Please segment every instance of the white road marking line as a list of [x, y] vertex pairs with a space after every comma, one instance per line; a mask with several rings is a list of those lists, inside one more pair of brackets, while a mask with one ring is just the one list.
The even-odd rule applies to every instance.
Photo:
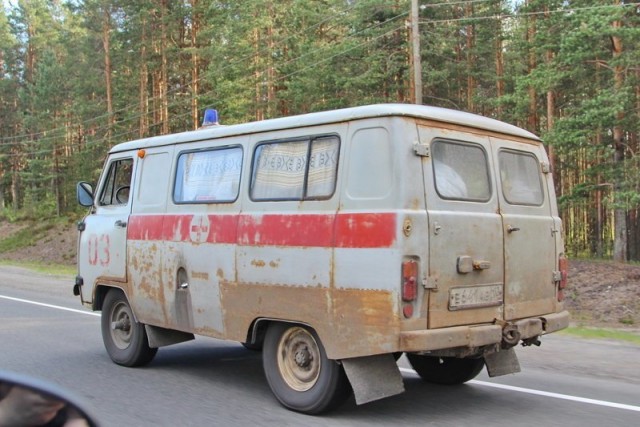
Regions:
[[[580, 397], [519, 387], [483, 381], [472, 380], [467, 383], [483, 386], [529, 394], [542, 396], [571, 401], [595, 405], [640, 412], [640, 407], [636, 406]], [[0, 295], [0, 298], [8, 300], [20, 302], [77, 313], [94, 316], [100, 316], [100, 313], [86, 311], [48, 304], [17, 298]], [[401, 372], [417, 375], [414, 370], [406, 368], [400, 368]]]
[[[574, 396], [519, 387], [501, 384], [475, 380], [472, 380], [467, 383], [477, 385], [524, 393], [548, 397], [595, 405], [640, 412], [640, 406], [636, 406], [605, 401]], [[418, 374], [413, 370], [406, 368], [400, 368], [400, 371], [416, 375]]]
[[100, 313], [91, 312], [82, 310], [75, 309], [59, 306], [48, 304], [33, 301], [29, 300], [0, 295], [0, 298], [3, 299], [20, 302], [25, 303], [51, 308], [77, 313], [94, 316], [100, 316]]

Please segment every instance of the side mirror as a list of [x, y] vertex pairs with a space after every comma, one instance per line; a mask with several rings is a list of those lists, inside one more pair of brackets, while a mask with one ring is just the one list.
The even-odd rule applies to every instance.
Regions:
[[97, 423], [78, 403], [77, 399], [55, 385], [33, 378], [5, 371], [0, 371], [0, 426], [27, 426], [46, 425], [84, 427], [97, 427]]
[[79, 204], [84, 207], [91, 207], [93, 204], [93, 197], [94, 199], [93, 190], [91, 184], [84, 182], [80, 182], [77, 184], [76, 191], [77, 199]]

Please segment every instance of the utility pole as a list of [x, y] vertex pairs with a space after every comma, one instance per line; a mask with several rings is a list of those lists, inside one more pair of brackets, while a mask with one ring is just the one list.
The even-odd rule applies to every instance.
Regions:
[[419, 0], [411, 0], [411, 18], [410, 16], [411, 28], [412, 54], [413, 62], [414, 104], [422, 104], [422, 73], [421, 66], [420, 43], [419, 24], [418, 26], [419, 16]]

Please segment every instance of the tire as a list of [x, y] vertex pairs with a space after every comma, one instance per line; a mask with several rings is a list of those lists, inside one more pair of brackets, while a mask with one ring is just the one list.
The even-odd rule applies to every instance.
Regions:
[[101, 327], [103, 340], [106, 350], [113, 362], [122, 366], [133, 367], [146, 365], [152, 360], [157, 352], [157, 348], [149, 348], [147, 335], [143, 324], [136, 322], [132, 310], [123, 292], [118, 289], [112, 289], [107, 292], [103, 303], [101, 319]]
[[268, 327], [263, 348], [263, 365], [267, 381], [273, 393], [283, 406], [295, 411], [307, 414], [318, 414], [336, 408], [347, 400], [351, 393], [351, 388], [342, 366], [335, 361], [328, 359], [323, 346], [315, 331], [302, 325], [279, 323], [273, 323]]
[[464, 383], [476, 377], [482, 370], [485, 364], [483, 358], [458, 358], [448, 357], [426, 356], [407, 353], [407, 358], [414, 369], [424, 381], [437, 384], [448, 385], [455, 385]]

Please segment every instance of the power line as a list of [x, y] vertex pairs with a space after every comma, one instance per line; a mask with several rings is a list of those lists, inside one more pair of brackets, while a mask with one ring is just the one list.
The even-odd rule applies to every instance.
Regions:
[[[33, 140], [34, 136], [43, 135], [50, 132], [66, 131], [70, 128], [89, 123], [96, 119], [92, 118], [80, 122], [76, 122], [71, 125], [52, 129], [36, 133], [4, 138], [4, 141], [8, 141], [14, 139], [23, 139], [20, 141], [11, 143], [5, 142], [3, 146], [19, 145], [24, 143], [39, 142], [44, 142], [59, 139], [62, 135], [47, 136]], [[343, 42], [354, 38], [366, 31], [380, 27], [396, 20], [408, 14], [408, 12], [403, 12], [384, 21], [370, 25], [356, 32], [350, 34], [340, 41]], [[325, 50], [333, 48], [333, 46], [325, 46], [286, 61], [283, 65], [291, 63]], [[160, 112], [162, 109], [156, 109], [146, 112], [142, 112], [126, 118], [122, 123], [132, 122], [142, 117]], [[257, 53], [253, 53], [228, 64], [222, 68], [223, 71], [248, 59], [253, 59]], [[90, 130], [95, 133], [112, 129], [115, 126], [111, 124], [106, 124]], [[170, 103], [170, 107], [175, 106], [192, 98], [184, 98]], [[202, 97], [215, 92], [215, 88], [208, 91], [200, 93], [196, 96]], [[328, 21], [329, 17], [320, 23], [302, 30], [306, 31]], [[267, 46], [258, 50], [258, 54], [272, 48]], [[294, 36], [292, 35], [279, 42], [279, 46]], [[175, 89], [167, 92], [167, 94], [175, 92], [179, 89]], [[259, 75], [265, 74], [268, 71], [262, 70]], [[125, 111], [128, 107], [113, 113]], [[174, 115], [171, 117], [176, 118], [181, 116]], [[158, 124], [152, 124], [148, 127], [152, 127]], [[334, 18], [339, 15], [336, 14], [331, 17]], [[349, 9], [344, 9], [342, 14]], [[158, 97], [147, 100], [155, 100]], [[182, 116], [190, 115], [190, 112]], [[203, 77], [198, 80], [205, 79]], [[115, 139], [114, 135], [111, 139]]]
[[[36, 136], [59, 130], [67, 130], [69, 126], [61, 127], [36, 133], [3, 138], [7, 141], [15, 139], [32, 139]], [[257, 51], [229, 63], [223, 67], [223, 70], [240, 63], [248, 59], [252, 59], [258, 54], [272, 48], [271, 46], [265, 46]], [[299, 32], [305, 32], [333, 19], [344, 14], [354, 7], [350, 6], [310, 27], [306, 27]], [[131, 122], [147, 115], [157, 112], [158, 110], [152, 110], [148, 112], [142, 112], [127, 118], [124, 122]], [[91, 130], [94, 132], [105, 130], [107, 131], [114, 126], [111, 124], [107, 124]], [[97, 118], [93, 118], [78, 122], [74, 122], [71, 126], [76, 126], [93, 122]], [[277, 48], [293, 37], [295, 37], [295, 33], [278, 42], [274, 47]], [[125, 107], [119, 110], [114, 111], [113, 115], [138, 106], [133, 104], [129, 107]], [[197, 94], [200, 97], [213, 93], [214, 89], [209, 91]], [[38, 139], [41, 141], [58, 138], [58, 136], [52, 136]], [[167, 92], [167, 96], [182, 89], [176, 88]], [[379, 23], [363, 29], [362, 31], [380, 25]], [[159, 97], [152, 97], [146, 101], [153, 101], [159, 99]], [[360, 32], [347, 36], [347, 39], [354, 37]], [[172, 102], [171, 106], [179, 104], [182, 100], [176, 102]], [[191, 82], [190, 84], [202, 80], [204, 77]], [[100, 117], [107, 117], [106, 114]], [[392, 20], [396, 18], [396, 17], [390, 19]], [[20, 144], [21, 142], [15, 143]]]
[[[284, 39], [276, 43], [275, 47], [282, 45], [297, 35], [314, 29], [331, 20], [342, 17], [346, 13], [355, 8], [356, 4], [354, 3], [345, 8], [340, 10], [334, 14], [329, 16], [317, 23], [309, 27], [304, 28], [295, 34], [290, 35]], [[110, 114], [105, 114], [74, 123], [74, 126], [80, 124], [86, 124], [106, 118], [138, 107], [137, 103], [129, 105], [114, 111]], [[36, 136], [42, 135], [48, 132], [52, 132], [58, 129], [66, 129], [67, 125], [62, 127], [53, 129], [30, 134], [18, 135], [9, 137], [1, 138], [0, 141], [6, 141], [14, 139], [32, 139]], [[256, 52], [254, 52], [229, 63], [225, 68], [240, 63], [245, 60], [253, 58]], [[203, 80], [203, 77], [193, 80], [184, 86], [188, 87]], [[176, 93], [184, 88], [175, 88], [167, 91], [166, 95]], [[272, 47], [266, 46], [258, 50], [257, 54], [263, 53]], [[147, 102], [163, 99], [158, 96], [147, 99]], [[133, 118], [141, 118], [145, 113], [141, 113]], [[106, 125], [105, 128], [110, 128], [112, 125]], [[202, 96], [200, 93], [198, 96]], [[127, 119], [131, 120], [132, 118]]]
[[[372, 43], [379, 39], [387, 36], [405, 28], [404, 24], [397, 26], [390, 30], [382, 34], [376, 36], [362, 43], [350, 47], [330, 56], [309, 64], [302, 68], [285, 75], [277, 77], [273, 82], [284, 80], [292, 76], [330, 61], [351, 51], [355, 50]], [[33, 151], [22, 152], [18, 153], [0, 154], [0, 158], [14, 158], [28, 156], [34, 156], [53, 153], [56, 147], [52, 147], [52, 149], [40, 149]], [[94, 141], [87, 141], [82, 144], [68, 144], [64, 147], [72, 147], [78, 145], [82, 145], [91, 146], [108, 140], [105, 136]], [[139, 132], [139, 129], [131, 129], [111, 136], [113, 140]], [[188, 112], [171, 116], [175, 119], [183, 118], [188, 116], [192, 113]], [[163, 122], [156, 122], [149, 125], [149, 127], [159, 126]], [[35, 140], [30, 143], [35, 143]]]
[[[571, 13], [577, 11], [597, 9], [616, 8], [640, 5], [640, 2], [620, 5], [606, 5], [536, 12], [523, 12], [512, 15], [497, 15], [436, 20], [420, 21], [427, 24], [439, 23], [448, 23], [464, 21], [473, 21], [513, 19], [529, 16], [551, 13]], [[33, 134], [29, 134], [3, 138], [2, 141], [7, 141], [15, 139], [23, 139], [14, 143], [4, 143], [3, 146], [19, 145], [33, 143], [40, 143], [58, 139], [63, 135], [55, 136], [46, 136], [33, 141], [35, 136], [62, 131], [66, 132], [72, 127], [76, 127], [90, 123], [98, 119], [93, 118]], [[343, 42], [363, 32], [388, 23], [408, 14], [406, 11], [387, 20], [365, 28], [344, 38]], [[296, 34], [316, 27], [333, 19], [341, 17], [347, 12], [353, 9], [352, 5], [311, 26], [305, 28]], [[435, 7], [486, 2], [491, 0], [470, 0], [450, 3], [449, 2], [425, 5], [425, 7]], [[304, 58], [325, 50], [329, 47], [322, 47], [291, 59], [280, 65], [284, 65], [300, 61]], [[129, 123], [144, 116], [157, 113], [161, 109], [157, 109], [137, 114], [126, 118], [122, 123]], [[256, 53], [252, 53], [236, 60], [224, 66], [223, 70], [240, 63], [245, 60], [254, 58]], [[90, 130], [95, 133], [112, 129], [114, 125], [104, 125]], [[140, 131], [138, 129], [133, 129], [111, 136], [116, 141], [118, 136], [129, 135]], [[172, 101], [169, 107], [174, 107], [185, 101], [191, 101], [192, 97]], [[276, 81], [298, 74], [308, 68], [308, 66], [277, 79]], [[275, 47], [279, 47], [296, 35], [292, 34], [282, 40], [278, 41]], [[114, 114], [128, 110], [138, 106], [131, 103], [131, 105], [115, 111]], [[191, 114], [190, 112], [184, 114], [172, 115], [173, 120], [183, 118]], [[201, 97], [214, 93], [215, 89], [196, 94]], [[107, 135], [91, 143], [103, 142], [107, 140]], [[258, 50], [258, 54], [273, 47], [266, 46]], [[167, 95], [172, 94], [183, 88], [176, 88], [167, 92]], [[333, 55], [330, 59], [320, 60], [316, 64], [324, 63], [337, 55]], [[159, 122], [148, 125], [150, 128], [163, 124]], [[190, 84], [203, 80], [205, 76], [192, 81]], [[83, 144], [79, 142], [71, 145], [71, 147]], [[160, 98], [151, 97], [149, 102]], [[267, 72], [263, 70], [258, 75], [262, 75]], [[106, 115], [97, 117], [108, 117]]]
[[478, 21], [493, 20], [518, 19], [530, 16], [534, 16], [560, 13], [569, 14], [587, 10], [610, 9], [615, 8], [619, 9], [631, 6], [640, 6], [640, 2], [636, 3], [632, 3], [616, 5], [610, 5], [590, 6], [574, 8], [543, 11], [523, 12], [518, 12], [517, 14], [509, 15], [502, 14], [483, 16], [474, 16], [448, 19], [428, 20], [421, 20], [420, 22], [424, 24], [443, 23], [450, 23], [464, 21]]

